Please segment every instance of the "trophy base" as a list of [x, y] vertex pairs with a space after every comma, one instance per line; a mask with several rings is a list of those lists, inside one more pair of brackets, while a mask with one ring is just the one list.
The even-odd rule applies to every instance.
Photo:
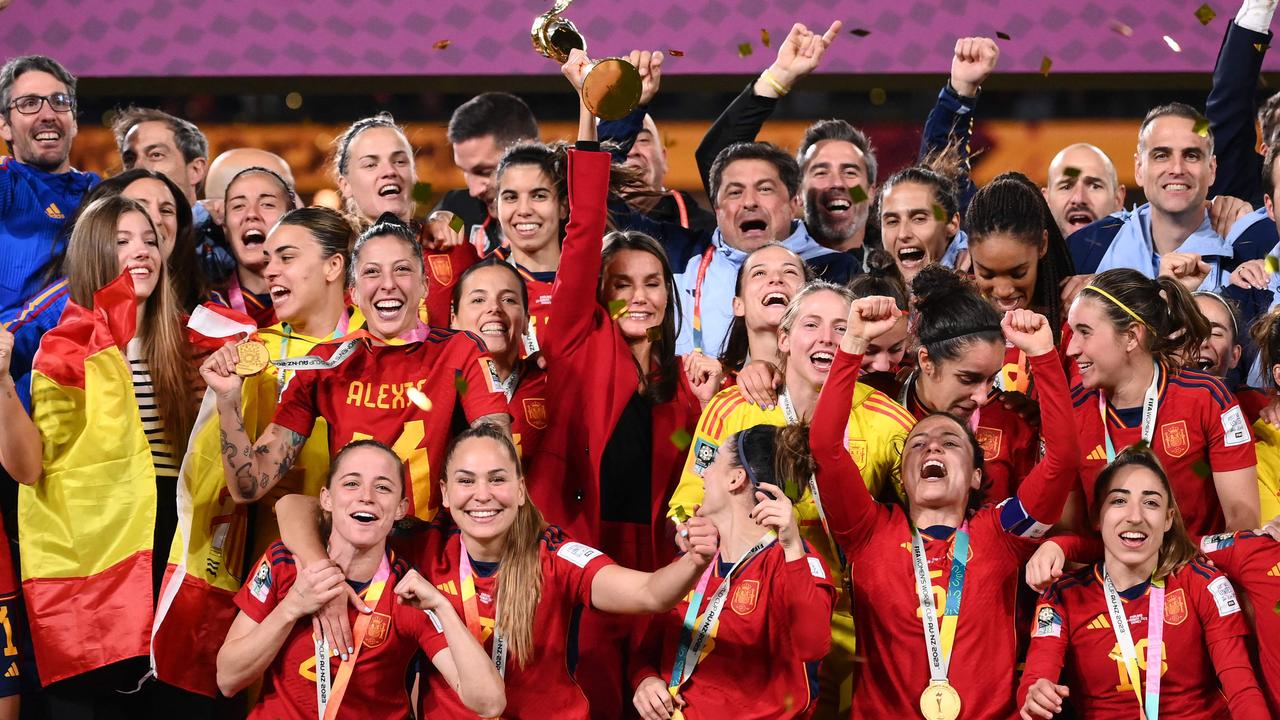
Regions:
[[605, 120], [615, 120], [626, 116], [636, 108], [639, 102], [641, 91], [641, 80], [638, 70], [628, 62], [620, 58], [606, 58], [593, 64], [583, 82], [582, 94], [585, 105], [596, 116]]

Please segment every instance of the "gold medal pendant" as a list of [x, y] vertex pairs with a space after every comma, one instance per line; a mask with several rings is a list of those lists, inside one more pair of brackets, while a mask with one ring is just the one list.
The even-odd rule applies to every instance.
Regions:
[[923, 692], [920, 699], [920, 709], [925, 720], [956, 720], [960, 714], [961, 706], [961, 699], [957, 691], [946, 681], [932, 682]]
[[235, 373], [242, 377], [249, 377], [261, 373], [268, 365], [270, 361], [268, 351], [264, 343], [256, 341], [250, 341], [241, 344], [236, 347], [238, 358], [235, 368]]

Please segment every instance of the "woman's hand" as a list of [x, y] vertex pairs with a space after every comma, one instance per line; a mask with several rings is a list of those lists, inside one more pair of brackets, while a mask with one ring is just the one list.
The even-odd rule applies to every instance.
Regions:
[[704, 408], [721, 388], [724, 376], [723, 367], [719, 361], [709, 357], [697, 350], [684, 355], [682, 359], [685, 372], [693, 392]]
[[1006, 311], [1000, 325], [1007, 340], [1030, 357], [1043, 355], [1055, 349], [1051, 325], [1044, 316], [1027, 309]]
[[1039, 593], [1044, 591], [1062, 575], [1066, 560], [1065, 555], [1061, 547], [1050, 540], [1040, 545], [1027, 563], [1025, 570], [1026, 583], [1030, 588]]
[[298, 620], [317, 612], [321, 607], [335, 599], [342, 597], [343, 589], [347, 587], [342, 571], [333, 562], [327, 563], [316, 563], [298, 570], [295, 581], [281, 605], [288, 605], [290, 617]]
[[1069, 688], [1063, 685], [1058, 685], [1045, 678], [1039, 678], [1029, 688], [1026, 699], [1020, 712], [1020, 717], [1024, 720], [1049, 719], [1062, 710], [1062, 702], [1069, 694]]
[[209, 355], [201, 366], [199, 372], [208, 387], [212, 389], [220, 402], [227, 401], [238, 405], [243, 379], [234, 371], [239, 359], [237, 348], [239, 343], [233, 341], [226, 344]]
[[677, 693], [673, 696], [665, 682], [657, 676], [649, 676], [640, 682], [633, 696], [633, 704], [644, 720], [670, 720], [676, 708], [683, 708], [685, 703], [682, 697]]
[[773, 364], [764, 360], [753, 360], [744, 367], [737, 375], [737, 387], [740, 395], [749, 402], [765, 409], [771, 409], [776, 405], [778, 397], [778, 388], [784, 383], [784, 377], [781, 371]]
[[438, 209], [430, 214], [419, 235], [419, 240], [426, 249], [438, 251], [447, 250], [461, 245], [466, 242], [465, 232], [465, 223], [452, 212]]
[[850, 306], [844, 335], [841, 340], [841, 348], [845, 353], [862, 354], [874, 339], [893, 329], [904, 312], [899, 310], [894, 299], [882, 296], [870, 296], [853, 301]]
[[700, 515], [701, 507], [698, 512], [684, 523], [682, 533], [683, 539], [687, 545], [686, 557], [690, 558], [698, 568], [705, 568], [714, 558], [718, 550], [718, 532], [714, 524], [707, 518]]
[[438, 589], [424, 578], [417, 570], [411, 569], [397, 584], [394, 589], [399, 603], [409, 605], [423, 611], [436, 611], [449, 602]]
[[803, 555], [803, 546], [801, 542], [793, 506], [791, 502], [778, 486], [761, 482], [754, 492], [757, 504], [750, 513], [750, 517], [758, 524], [776, 532], [780, 542], [789, 556], [797, 552]]

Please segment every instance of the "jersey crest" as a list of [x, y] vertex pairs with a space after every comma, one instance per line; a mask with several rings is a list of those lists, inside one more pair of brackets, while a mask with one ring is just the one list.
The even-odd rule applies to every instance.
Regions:
[[391, 621], [390, 615], [374, 612], [370, 618], [363, 641], [364, 647], [371, 649], [378, 647], [385, 641], [389, 633]]
[[537, 429], [546, 429], [548, 422], [546, 404], [544, 398], [525, 398], [522, 403], [524, 409], [526, 420], [531, 426]]
[[453, 279], [453, 271], [451, 259], [449, 255], [439, 254], [427, 255], [427, 263], [434, 279], [439, 283], [443, 285], [448, 285]]
[[1173, 422], [1162, 424], [1161, 429], [1161, 437], [1164, 449], [1170, 456], [1180, 458], [1184, 456], [1189, 449], [1190, 443], [1186, 422], [1182, 419]]
[[975, 431], [975, 437], [983, 451], [984, 460], [992, 461], [999, 456], [1002, 441], [1003, 431], [997, 428], [980, 427]]
[[1166, 596], [1165, 603], [1164, 618], [1166, 623], [1177, 626], [1182, 624], [1188, 618], [1188, 609], [1185, 594], [1183, 588], [1177, 588]]
[[743, 616], [751, 614], [756, 608], [759, 594], [760, 584], [759, 580], [753, 579], [748, 579], [740, 582], [733, 592], [730, 603], [731, 609], [737, 614]]
[[867, 459], [867, 446], [865, 440], [848, 440], [848, 450], [855, 463], [860, 469], [866, 467]]

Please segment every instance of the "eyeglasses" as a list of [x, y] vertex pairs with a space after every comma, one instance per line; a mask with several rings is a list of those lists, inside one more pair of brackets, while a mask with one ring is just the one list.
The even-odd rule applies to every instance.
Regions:
[[52, 110], [59, 113], [67, 113], [74, 109], [75, 97], [66, 93], [55, 93], [49, 96], [29, 95], [22, 96], [13, 100], [9, 107], [25, 115], [35, 115], [41, 110], [43, 104], [47, 102]]

